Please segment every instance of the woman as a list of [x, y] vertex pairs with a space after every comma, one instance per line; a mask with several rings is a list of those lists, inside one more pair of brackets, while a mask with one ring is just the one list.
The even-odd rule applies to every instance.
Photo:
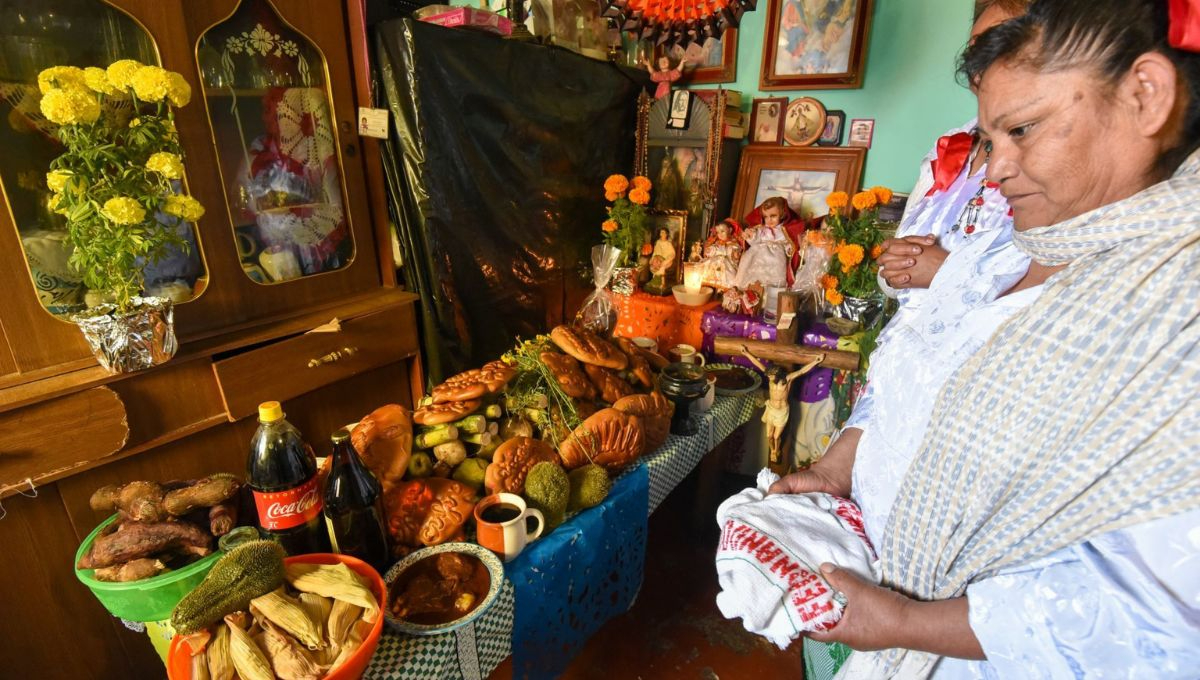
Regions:
[[[1027, 14], [983, 34], [964, 56], [964, 71], [979, 88], [981, 127], [994, 146], [988, 172], [1014, 209], [1016, 245], [1033, 258], [1033, 267], [1058, 268], [1033, 303], [1015, 315], [945, 384], [928, 431], [892, 506], [878, 549], [886, 588], [867, 584], [828, 564], [821, 571], [848, 599], [844, 617], [831, 632], [813, 637], [880, 653], [853, 653], [839, 677], [1080, 677], [1118, 672], [1129, 677], [1196, 677], [1200, 653], [1200, 402], [1194, 398], [1200, 381], [1200, 227], [1194, 208], [1200, 189], [1200, 56], [1168, 42], [1167, 3], [1162, 0], [1036, 0]], [[849, 492], [853, 456], [840, 456], [805, 480], [792, 478], [789, 487]]]
[[667, 276], [672, 270], [677, 254], [674, 246], [671, 242], [669, 230], [661, 227], [658, 231], [658, 238], [653, 249], [649, 267], [652, 277], [650, 283], [645, 287], [649, 292], [660, 293], [668, 292], [670, 287], [667, 283]]

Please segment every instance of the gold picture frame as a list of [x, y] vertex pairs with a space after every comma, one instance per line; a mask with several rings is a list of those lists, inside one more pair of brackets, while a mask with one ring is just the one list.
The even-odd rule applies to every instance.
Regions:
[[[651, 237], [651, 245], [656, 247], [660, 236], [660, 229], [667, 229], [669, 241], [675, 251], [675, 260], [669, 273], [665, 280], [668, 286], [683, 283], [683, 273], [682, 262], [686, 261], [687, 229], [689, 212], [681, 210], [650, 209], [646, 212], [649, 218], [647, 226]], [[669, 287], [664, 294], [670, 294]]]

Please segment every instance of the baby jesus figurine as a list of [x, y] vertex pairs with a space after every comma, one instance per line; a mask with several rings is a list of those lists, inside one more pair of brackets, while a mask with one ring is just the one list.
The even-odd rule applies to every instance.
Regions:
[[788, 400], [791, 382], [806, 374], [818, 366], [825, 358], [824, 354], [819, 355], [811, 362], [790, 373], [780, 366], [772, 364], [768, 366], [750, 352], [747, 346], [742, 345], [741, 352], [752, 364], [765, 373], [768, 385], [768, 395], [762, 420], [765, 425], [769, 444], [769, 464], [771, 469], [781, 475], [789, 472], [790, 464], [783, 465], [780, 454], [780, 448], [789, 417], [790, 407]]

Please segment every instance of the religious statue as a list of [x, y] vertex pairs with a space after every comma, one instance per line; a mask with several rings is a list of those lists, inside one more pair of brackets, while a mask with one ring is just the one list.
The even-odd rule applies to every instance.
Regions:
[[796, 379], [806, 374], [818, 366], [825, 358], [824, 354], [819, 355], [812, 361], [789, 373], [781, 365], [766, 365], [748, 349], [747, 345], [742, 345], [741, 352], [751, 363], [766, 375], [768, 388], [768, 397], [761, 421], [766, 425], [766, 433], [769, 444], [769, 465], [773, 471], [785, 474], [790, 466], [783, 463], [780, 453], [781, 444], [790, 414], [790, 407], [788, 399], [791, 383]]
[[770, 197], [758, 208], [764, 223], [746, 229], [743, 237], [746, 243], [746, 250], [739, 264], [734, 281], [736, 287], [744, 289], [754, 282], [765, 286], [787, 287], [789, 275], [789, 261], [795, 251], [795, 245], [782, 224], [782, 219], [788, 207], [783, 197]]
[[691, 246], [688, 262], [694, 263], [701, 262], [703, 258], [703, 243], [700, 241], [694, 241]]
[[669, 230], [661, 227], [658, 231], [658, 239], [655, 243], [649, 265], [652, 278], [645, 288], [647, 292], [663, 295], [670, 293], [670, 286], [667, 281], [667, 276], [673, 269], [677, 256], [675, 248], [671, 242]]
[[653, 82], [657, 83], [657, 88], [655, 92], [655, 99], [660, 99], [666, 96], [670, 91], [671, 84], [678, 80], [682, 77], [682, 62], [672, 69], [671, 60], [668, 56], [662, 56], [657, 59], [658, 70], [657, 71], [647, 62], [645, 66]]
[[703, 254], [704, 270], [704, 284], [712, 287], [717, 291], [724, 291], [734, 287], [739, 262], [742, 255], [742, 246], [739, 239], [741, 230], [737, 222], [731, 219], [727, 219], [711, 228], [709, 238], [705, 241]]

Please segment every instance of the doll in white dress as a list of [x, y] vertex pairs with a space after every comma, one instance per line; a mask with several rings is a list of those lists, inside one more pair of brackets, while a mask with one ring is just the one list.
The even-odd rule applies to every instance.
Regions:
[[740, 227], [730, 218], [712, 227], [709, 239], [704, 244], [704, 284], [712, 287], [717, 291], [724, 291], [733, 287], [742, 253], [742, 246], [740, 242]]
[[787, 287], [789, 260], [795, 251], [795, 245], [781, 223], [788, 208], [786, 201], [781, 197], [770, 197], [759, 207], [764, 224], [748, 228], [744, 233], [746, 248], [737, 270], [734, 286], [743, 290], [755, 282], [765, 286]]

